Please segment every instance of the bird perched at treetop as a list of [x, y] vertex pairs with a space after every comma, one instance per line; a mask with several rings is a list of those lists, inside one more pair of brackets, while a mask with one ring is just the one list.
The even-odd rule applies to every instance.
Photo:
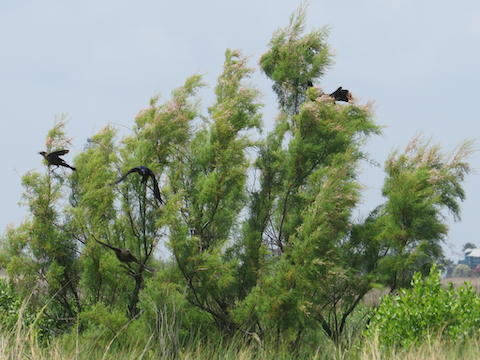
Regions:
[[336, 100], [334, 101], [341, 101], [348, 102], [352, 99], [352, 95], [351, 94], [348, 90], [344, 89], [341, 88], [343, 87], [339, 87], [337, 90], [330, 94], [328, 95]]
[[64, 161], [64, 160], [59, 157], [66, 154], [70, 151], [68, 150], [59, 150], [50, 153], [43, 151], [39, 152], [47, 161], [48, 162], [48, 166], [53, 165], [57, 165], [56, 169], [60, 166], [67, 167], [75, 171], [76, 169], [75, 167], [71, 166]]
[[137, 166], [128, 171], [128, 172], [119, 179], [112, 184], [110, 185], [114, 185], [117, 184], [121, 182], [130, 174], [134, 172], [136, 172], [142, 176], [141, 184], [142, 182], [142, 184], [147, 182], [148, 178], [151, 177], [153, 181], [153, 192], [156, 199], [162, 204], [164, 204], [164, 202], [161, 197], [160, 192], [157, 181], [154, 174], [152, 170], [145, 166]]
[[[348, 102], [352, 99], [352, 95], [348, 90], [344, 89], [340, 87], [332, 93], [327, 95], [331, 97], [336, 101], [341, 101]], [[307, 88], [313, 87], [315, 85], [309, 79], [307, 82]]]

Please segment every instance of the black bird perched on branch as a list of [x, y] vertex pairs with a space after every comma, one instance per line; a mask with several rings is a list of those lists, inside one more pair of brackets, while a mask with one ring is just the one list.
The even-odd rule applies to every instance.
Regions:
[[339, 87], [337, 90], [330, 94], [329, 95], [329, 96], [334, 98], [335, 101], [341, 101], [348, 102], [352, 99], [352, 95], [351, 94], [348, 90], [344, 89], [341, 88], [343, 87]]
[[114, 185], [119, 183], [125, 179], [129, 174], [135, 172], [139, 173], [142, 177], [141, 184], [146, 183], [148, 179], [148, 177], [151, 177], [153, 181], [153, 192], [156, 199], [162, 204], [164, 204], [164, 202], [161, 197], [160, 192], [157, 181], [153, 172], [148, 167], [144, 166], [137, 166], [128, 171], [128, 172], [115, 182], [110, 185]]
[[119, 261], [126, 263], [135, 262], [140, 265], [147, 269], [148, 271], [153, 272], [154, 270], [150, 268], [138, 260], [135, 256], [130, 253], [130, 250], [126, 249], [124, 249], [112, 246], [95, 239], [97, 243], [98, 243], [115, 251], [115, 253]]
[[73, 170], [75, 172], [76, 168], [71, 166], [64, 161], [64, 160], [59, 157], [66, 154], [70, 151], [68, 150], [59, 150], [50, 153], [43, 151], [39, 152], [47, 161], [48, 162], [48, 166], [53, 165], [57, 165], [56, 169], [60, 166], [67, 167]]
[[[340, 87], [332, 93], [328, 95], [334, 99], [336, 101], [341, 101], [348, 102], [352, 99], [352, 95], [348, 90], [344, 89]], [[312, 82], [313, 81], [307, 80], [307, 88], [313, 87], [314, 86]]]

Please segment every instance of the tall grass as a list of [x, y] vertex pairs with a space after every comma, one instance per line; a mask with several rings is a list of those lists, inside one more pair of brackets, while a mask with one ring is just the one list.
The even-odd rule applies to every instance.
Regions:
[[393, 348], [385, 349], [381, 347], [376, 336], [373, 340], [368, 340], [361, 349], [359, 359], [364, 360], [368, 359], [375, 360], [385, 359], [398, 360], [476, 360], [480, 359], [480, 339], [478, 338], [455, 342], [442, 340], [440, 336], [436, 336], [434, 339], [430, 339], [421, 343], [415, 344], [409, 348]]
[[[382, 359], [403, 360], [416, 360], [421, 359], [430, 360], [476, 360], [480, 358], [480, 339], [473, 339], [460, 343], [447, 342], [439, 340], [417, 344], [407, 349], [383, 349], [376, 340], [368, 341], [357, 351], [343, 350], [331, 344], [324, 347], [318, 347], [313, 353], [297, 356], [284, 349], [280, 352], [275, 351], [274, 347], [260, 347], [251, 343], [241, 341], [237, 338], [226, 342], [218, 340], [215, 342], [191, 344], [188, 348], [181, 349], [176, 358], [187, 360], [199, 359], [212, 360], [247, 360], [288, 359], [339, 360], [378, 360]], [[0, 359], [62, 360], [67, 359], [83, 360], [106, 359], [166, 359], [162, 350], [157, 347], [136, 347], [132, 346], [126, 349], [106, 349], [94, 341], [90, 341], [72, 349], [68, 349], [62, 345], [62, 341], [55, 341], [46, 348], [42, 348], [36, 341], [29, 330], [25, 329], [19, 332], [15, 331], [0, 331]]]
[[461, 342], [444, 341], [439, 337], [414, 345], [409, 348], [393, 348], [385, 349], [379, 343], [377, 338], [370, 340], [359, 341], [349, 349], [343, 349], [326, 340], [310, 351], [293, 354], [288, 350], [288, 344], [283, 344], [279, 347], [240, 337], [235, 337], [229, 340], [219, 339], [202, 342], [200, 336], [194, 339], [185, 347], [180, 347], [177, 354], [165, 353], [165, 347], [169, 344], [150, 341], [132, 341], [125, 346], [107, 346], [115, 341], [113, 336], [107, 345], [100, 337], [84, 339], [78, 332], [75, 336], [76, 342], [67, 344], [61, 339], [55, 340], [46, 347], [42, 347], [36, 340], [35, 331], [32, 327], [26, 328], [19, 322], [16, 328], [8, 330], [0, 328], [0, 359], [60, 360], [69, 359], [76, 360], [115, 359], [172, 359], [191, 360], [195, 359], [216, 360], [265, 360], [270, 359], [349, 360], [378, 360], [382, 359], [403, 360], [457, 360], [480, 359], [480, 339], [471, 339]]
[[269, 342], [251, 333], [243, 333], [228, 339], [200, 331], [181, 338], [182, 319], [173, 303], [153, 306], [155, 319], [151, 329], [141, 327], [137, 320], [128, 322], [121, 330], [114, 334], [106, 328], [98, 327], [81, 334], [77, 327], [71, 333], [55, 338], [47, 344], [39, 341], [39, 330], [36, 321], [27, 326], [23, 320], [25, 301], [19, 312], [19, 316], [15, 326], [0, 328], [0, 359], [26, 359], [35, 360], [52, 359], [92, 360], [101, 359], [176, 359], [241, 360], [245, 359], [260, 360], [274, 359], [295, 360], [299, 359], [320, 360], [368, 360], [392, 359], [405, 360], [430, 359], [441, 360], [480, 359], [480, 337], [459, 342], [447, 341], [438, 336], [433, 336], [424, 342], [415, 344], [408, 348], [386, 348], [379, 343], [379, 339], [375, 335], [372, 339], [362, 338], [362, 332], [365, 315], [369, 307], [358, 311], [349, 325], [345, 343], [341, 346], [336, 345], [320, 332], [305, 333], [300, 346], [293, 350], [287, 341]]

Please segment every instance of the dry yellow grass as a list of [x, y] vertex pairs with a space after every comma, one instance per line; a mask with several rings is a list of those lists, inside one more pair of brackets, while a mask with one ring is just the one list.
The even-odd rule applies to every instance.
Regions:
[[456, 288], [458, 288], [466, 282], [470, 283], [477, 294], [480, 293], [480, 277], [459, 277], [455, 278], [454, 277], [450, 278], [445, 278], [441, 280], [442, 285], [446, 285], [451, 282], [454, 286]]
[[[381, 347], [376, 336], [374, 339], [365, 341], [361, 350], [360, 360], [380, 360], [384, 359], [399, 360], [478, 360], [480, 357], [480, 345], [477, 338], [450, 342], [446, 341], [442, 341], [440, 337], [431, 339], [431, 341], [426, 341], [416, 344], [409, 348], [394, 348], [386, 349]], [[348, 359], [348, 357], [342, 357], [342, 359]]]

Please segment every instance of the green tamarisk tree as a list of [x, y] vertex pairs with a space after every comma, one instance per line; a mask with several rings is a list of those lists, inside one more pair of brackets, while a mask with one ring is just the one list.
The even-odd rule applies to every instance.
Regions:
[[382, 193], [387, 200], [380, 208], [377, 220], [379, 232], [376, 236], [379, 246], [379, 255], [382, 255], [378, 262], [384, 282], [392, 291], [400, 287], [408, 286], [415, 271], [427, 276], [434, 262], [441, 262], [445, 259], [441, 245], [449, 232], [445, 219], [446, 211], [453, 215], [454, 220], [460, 220], [460, 202], [465, 199], [465, 192], [462, 186], [465, 176], [472, 171], [466, 159], [474, 152], [472, 140], [464, 141], [450, 154], [442, 153], [441, 146], [415, 136], [407, 146], [404, 153], [394, 150], [385, 163], [386, 178]]
[[[80, 278], [79, 254], [75, 240], [64, 230], [65, 216], [62, 205], [69, 191], [63, 178], [66, 172], [64, 168], [52, 168], [48, 166], [45, 175], [38, 172], [29, 172], [21, 178], [25, 190], [23, 194], [23, 202], [28, 207], [31, 217], [17, 228], [10, 228], [6, 233], [3, 254], [7, 259], [7, 271], [10, 280], [15, 286], [16, 291], [24, 298], [29, 298], [28, 308], [34, 313], [41, 311], [44, 315], [43, 330], [47, 330], [45, 334], [51, 329], [63, 330], [75, 323], [76, 315], [82, 311], [82, 306], [78, 285]], [[72, 140], [67, 138], [65, 130], [66, 118], [63, 116], [56, 119], [53, 129], [49, 131], [46, 141], [47, 152], [66, 149]]]
[[[337, 103], [317, 85], [334, 60], [326, 40], [327, 28], [306, 33], [306, 5], [302, 5], [291, 17], [289, 26], [274, 33], [267, 52], [260, 57], [260, 70], [273, 81], [273, 88], [278, 97], [279, 114], [271, 131], [263, 135], [261, 92], [249, 81], [254, 69], [247, 65], [249, 59], [239, 50], [226, 50], [223, 71], [214, 87], [215, 100], [204, 112], [197, 94], [206, 87], [201, 75], [192, 75], [163, 102], [158, 94], [135, 117], [131, 132], [118, 141], [116, 130], [108, 125], [92, 138], [92, 146], [74, 157], [75, 173], [65, 169], [28, 172], [21, 180], [25, 189], [23, 198], [31, 216], [18, 227], [7, 229], [0, 255], [13, 287], [22, 298], [29, 298], [32, 311], [43, 315], [41, 327], [57, 334], [77, 324], [82, 333], [111, 332], [117, 338], [126, 326], [150, 333], [145, 338], [174, 339], [169, 351], [172, 355], [181, 349], [179, 337], [245, 334], [261, 342], [287, 343], [291, 350], [299, 349], [308, 335], [322, 333], [338, 343], [344, 342], [347, 325], [366, 294], [374, 287], [383, 286], [393, 290], [408, 286], [415, 271], [427, 274], [433, 262], [443, 260], [442, 243], [448, 234], [447, 212], [460, 219], [460, 204], [465, 198], [463, 182], [470, 169], [467, 160], [474, 148], [471, 141], [464, 142], [450, 154], [444, 154], [439, 146], [415, 137], [403, 153], [393, 151], [385, 165], [384, 201], [363, 219], [354, 217], [363, 195], [358, 176], [363, 163], [370, 160], [364, 146], [371, 137], [381, 134], [381, 128], [373, 119], [372, 103]], [[63, 119], [47, 134], [47, 152], [69, 147]], [[139, 174], [133, 173], [116, 185], [116, 180], [136, 166], [148, 166], [158, 183], [161, 201], [154, 195], [152, 178], [145, 182]], [[125, 262], [108, 246], [129, 251], [137, 261]]]

